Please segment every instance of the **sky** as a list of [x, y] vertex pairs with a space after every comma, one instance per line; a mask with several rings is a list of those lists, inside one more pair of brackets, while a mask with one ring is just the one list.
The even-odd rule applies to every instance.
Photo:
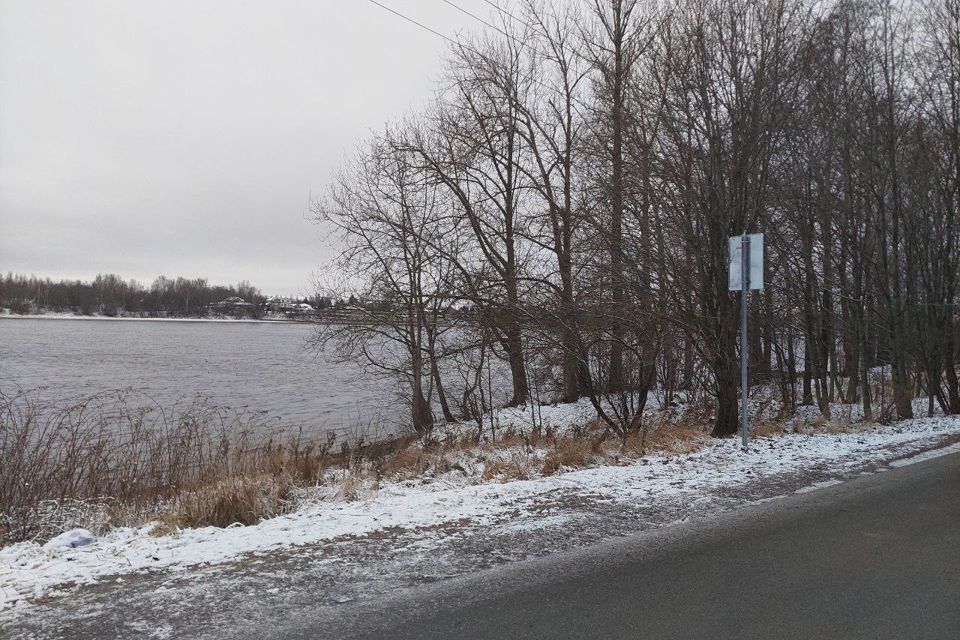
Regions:
[[[322, 194], [347, 154], [387, 122], [423, 107], [433, 95], [447, 42], [365, 0], [165, 0], [159, 3], [142, 0], [0, 0], [0, 270], [48, 277], [90, 280], [98, 273], [114, 273], [148, 284], [158, 275], [208, 278], [211, 283], [230, 284], [246, 279], [269, 294], [312, 294], [312, 277], [336, 252], [334, 238], [307, 217], [310, 198]], [[484, 29], [483, 25], [441, 0], [378, 0], [450, 37]], [[493, 10], [485, 0], [458, 0], [454, 3], [486, 19]]]

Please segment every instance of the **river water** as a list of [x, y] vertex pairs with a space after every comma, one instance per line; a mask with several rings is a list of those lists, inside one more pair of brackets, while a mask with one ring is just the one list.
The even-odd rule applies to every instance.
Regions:
[[405, 404], [395, 401], [396, 383], [373, 376], [356, 364], [337, 362], [328, 354], [318, 354], [305, 347], [313, 327], [298, 323], [218, 321], [212, 322], [85, 319], [41, 319], [0, 317], [0, 390], [8, 393], [43, 387], [42, 396], [55, 402], [110, 390], [131, 388], [165, 407], [202, 395], [215, 405], [266, 413], [265, 420], [285, 427], [303, 427], [313, 430], [392, 430], [406, 419]]

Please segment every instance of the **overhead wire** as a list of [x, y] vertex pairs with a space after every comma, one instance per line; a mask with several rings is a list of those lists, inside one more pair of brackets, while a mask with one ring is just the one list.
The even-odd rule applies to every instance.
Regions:
[[440, 32], [433, 29], [428, 26], [393, 9], [388, 6], [383, 4], [377, 0], [368, 0], [373, 4], [399, 17], [404, 20], [413, 24], [457, 46], [461, 46], [461, 43]]
[[523, 46], [527, 46], [526, 44], [518, 40], [513, 36], [490, 22], [480, 17], [455, 3], [451, 0], [441, 0], [446, 4], [454, 8], [464, 14], [495, 30], [506, 37]]
[[[454, 45], [470, 51], [478, 55], [482, 55], [477, 49], [458, 40], [452, 38], [384, 4], [377, 0], [368, 0], [373, 4], [406, 21], [437, 36]], [[526, 43], [519, 40], [488, 22], [448, 0], [442, 0], [446, 3], [468, 15], [478, 20], [484, 24], [496, 30], [512, 41], [523, 47], [530, 48], [534, 51], [537, 50]], [[499, 6], [491, 2], [487, 3], [501, 11]], [[542, 82], [534, 79], [535, 84], [542, 85]], [[504, 11], [508, 15], [513, 15], [508, 12]]]
[[512, 19], [526, 26], [528, 26], [526, 22], [517, 17], [509, 11], [491, 0], [483, 0], [485, 3], [494, 8], [498, 11], [506, 15]]
[[[456, 46], [465, 48], [477, 53], [474, 48], [439, 31], [384, 4], [378, 0], [368, 0], [373, 4], [406, 21], [439, 37]], [[491, 28], [495, 30], [520, 46], [529, 48], [530, 45], [520, 40], [473, 13], [459, 6], [450, 0], [441, 0], [445, 3]], [[499, 9], [496, 4], [488, 3], [495, 7]]]

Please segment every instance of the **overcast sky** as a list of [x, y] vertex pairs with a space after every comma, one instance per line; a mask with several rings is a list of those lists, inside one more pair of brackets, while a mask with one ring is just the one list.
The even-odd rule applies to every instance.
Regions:
[[[304, 0], [102, 1], [0, 0], [0, 270], [90, 280], [100, 271], [148, 282], [158, 275], [200, 277], [224, 284], [248, 280], [270, 294], [310, 293], [310, 274], [333, 254], [325, 233], [304, 217], [311, 194], [321, 194], [346, 153], [374, 129], [423, 105], [431, 97], [447, 43], [365, 0]], [[482, 25], [440, 0], [379, 0], [448, 35], [481, 29]], [[456, 0], [457, 4], [486, 18], [492, 8], [482, 0]]]

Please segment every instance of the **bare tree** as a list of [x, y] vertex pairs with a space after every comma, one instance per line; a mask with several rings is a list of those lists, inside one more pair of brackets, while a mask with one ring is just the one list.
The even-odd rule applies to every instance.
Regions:
[[355, 157], [353, 165], [339, 177], [328, 200], [316, 203], [313, 210], [317, 220], [331, 223], [340, 231], [347, 247], [339, 258], [339, 266], [354, 277], [367, 303], [364, 321], [343, 325], [319, 325], [316, 341], [319, 346], [334, 340], [344, 356], [362, 358], [368, 365], [404, 380], [410, 397], [412, 427], [417, 432], [429, 431], [434, 421], [429, 399], [431, 389], [436, 389], [445, 418], [453, 419], [439, 375], [438, 344], [444, 330], [442, 321], [454, 298], [451, 291], [452, 270], [446, 257], [435, 249], [441, 242], [450, 243], [452, 238], [439, 220], [440, 211], [446, 204], [441, 191], [411, 161], [411, 153], [393, 146], [386, 135], [373, 141], [369, 150]]
[[529, 185], [517, 166], [524, 149], [524, 141], [519, 131], [521, 115], [519, 105], [527, 101], [521, 95], [528, 91], [532, 80], [530, 65], [518, 36], [465, 45], [455, 50], [450, 71], [450, 89], [442, 95], [427, 127], [422, 127], [406, 139], [404, 148], [418, 157], [419, 166], [448, 191], [464, 227], [471, 232], [472, 242], [460, 256], [464, 261], [478, 255], [483, 263], [482, 269], [467, 269], [471, 291], [467, 297], [481, 310], [484, 321], [496, 332], [510, 369], [513, 389], [510, 405], [524, 404], [529, 396], [523, 340], [522, 275], [526, 255], [520, 231], [524, 223], [522, 198]]

